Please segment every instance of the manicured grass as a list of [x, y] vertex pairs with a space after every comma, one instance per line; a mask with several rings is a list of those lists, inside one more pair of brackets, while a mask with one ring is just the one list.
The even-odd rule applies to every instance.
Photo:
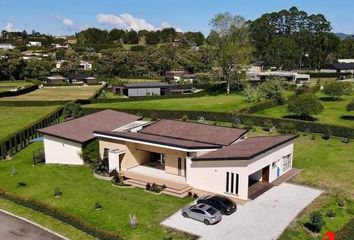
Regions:
[[128, 101], [112, 103], [100, 103], [92, 104], [84, 106], [86, 108], [101, 108], [124, 109], [138, 109], [161, 110], [167, 110], [204, 111], [227, 112], [232, 112], [238, 109], [244, 108], [248, 106], [248, 104], [243, 96], [238, 94], [232, 94], [230, 95], [219, 95], [184, 98], [158, 99], [153, 100], [135, 101], [130, 100]]
[[48, 114], [58, 108], [60, 106], [51, 106], [29, 107], [10, 107], [0, 106], [0, 140], [17, 131], [25, 127], [30, 125], [37, 120]]
[[[338, 125], [350, 127], [354, 127], [354, 122], [350, 120], [341, 119], [341, 116], [345, 115], [354, 116], [354, 112], [346, 112], [346, 106], [354, 97], [354, 93], [350, 96], [342, 96], [342, 100], [334, 101], [321, 101], [324, 107], [324, 111], [317, 116], [314, 116], [318, 119], [317, 122]], [[273, 117], [281, 118], [288, 115], [293, 115], [287, 111], [287, 105], [282, 105], [284, 106], [280, 106], [272, 108], [257, 112], [256, 114], [261, 115]], [[318, 92], [317, 97], [324, 97], [324, 95]]]
[[63, 236], [73, 240], [94, 240], [94, 238], [74, 228], [55, 219], [43, 214], [21, 206], [13, 203], [4, 199], [0, 199], [0, 209], [10, 212], [20, 217], [22, 217], [33, 222], [53, 231]]
[[101, 86], [96, 85], [94, 86], [68, 86], [46, 87], [42, 88], [27, 94], [22, 95], [14, 97], [9, 97], [1, 98], [0, 101], [57, 101], [63, 101], [68, 100], [66, 101], [81, 99], [87, 99], [91, 97], [98, 91]]
[[0, 92], [8, 91], [12, 89], [16, 89], [16, 88], [28, 86], [32, 85], [31, 83], [24, 81], [0, 81]]
[[[124, 189], [112, 186], [110, 182], [99, 180], [93, 177], [92, 170], [86, 166], [70, 166], [48, 165], [43, 164], [32, 166], [32, 151], [43, 147], [42, 143], [34, 143], [14, 156], [13, 160], [0, 162], [0, 187], [9, 191], [25, 196], [29, 196], [64, 209], [68, 212], [78, 216], [90, 223], [105, 230], [119, 232], [128, 239], [163, 239], [167, 234], [175, 239], [189, 239], [188, 235], [173, 233], [169, 233], [160, 226], [160, 221], [177, 211], [180, 208], [191, 201], [190, 197], [182, 199], [165, 195], [155, 195], [136, 188]], [[136, 229], [132, 229], [129, 225], [129, 214], [136, 214], [139, 225]], [[59, 187], [63, 194], [58, 200], [53, 196], [55, 187]], [[104, 208], [97, 212], [94, 208], [96, 202], [100, 202]], [[23, 182], [28, 185], [25, 187], [18, 187], [18, 182]], [[16, 169], [17, 174], [11, 177], [12, 169]]]

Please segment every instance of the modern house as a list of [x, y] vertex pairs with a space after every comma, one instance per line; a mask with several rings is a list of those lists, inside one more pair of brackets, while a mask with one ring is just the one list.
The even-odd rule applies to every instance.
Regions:
[[170, 95], [170, 93], [171, 85], [167, 83], [161, 82], [144, 82], [142, 83], [138, 83], [124, 84], [121, 86], [113, 86], [112, 89], [113, 93], [127, 96], [128, 97], [136, 97], [153, 96], [166, 95]]
[[68, 79], [60, 75], [52, 75], [54, 76], [49, 76], [45, 78], [45, 82], [50, 85], [55, 84], [63, 84], [67, 83], [67, 81]]
[[272, 186], [272, 182], [290, 171], [292, 167], [293, 155], [293, 142], [296, 136], [290, 135], [254, 137], [245, 137], [248, 130], [185, 122], [176, 120], [162, 120], [155, 122], [145, 122], [133, 115], [107, 110], [40, 130], [44, 137], [46, 163], [77, 164], [84, 164], [79, 155], [82, 146], [96, 137], [99, 141], [100, 156], [108, 160], [110, 172], [115, 169], [124, 175], [125, 182], [138, 187], [145, 188], [147, 184], [157, 184], [165, 187], [162, 193], [183, 197], [191, 193], [203, 194], [214, 193], [247, 201], [254, 189], [258, 191], [265, 191]]
[[338, 63], [328, 64], [322, 67], [321, 68], [320, 72], [335, 73], [350, 73], [354, 74], [354, 62], [341, 62], [343, 63]]
[[186, 81], [189, 83], [193, 83], [193, 82], [195, 78], [195, 74], [192, 74], [185, 71], [166, 71], [165, 74], [165, 81], [172, 83], [177, 83], [182, 81]]
[[38, 130], [39, 133], [43, 134], [45, 153], [46, 163], [81, 165], [85, 163], [80, 156], [83, 147], [95, 139], [93, 132], [94, 130], [111, 131], [141, 119], [141, 117], [111, 110], [105, 110], [100, 112], [82, 117]]
[[70, 74], [66, 77], [69, 79], [69, 83], [76, 84], [89, 84], [87, 85], [97, 84], [97, 80], [96, 78], [89, 75], [90, 74], [82, 73], [78, 73], [74, 74]]
[[81, 60], [79, 65], [78, 67], [79, 69], [88, 70], [92, 70], [92, 64], [86, 61]]
[[29, 41], [27, 45], [26, 43], [26, 46], [31, 47], [41, 47], [42, 45], [42, 43], [38, 41]]
[[15, 48], [12, 44], [6, 43], [0, 43], [0, 49], [6, 50], [10, 50]]
[[258, 82], [265, 81], [270, 78], [275, 77], [283, 78], [290, 82], [297, 83], [305, 83], [309, 82], [310, 78], [310, 75], [306, 74], [300, 74], [296, 72], [276, 71], [266, 71], [264, 72], [247, 72], [247, 76], [250, 82]]

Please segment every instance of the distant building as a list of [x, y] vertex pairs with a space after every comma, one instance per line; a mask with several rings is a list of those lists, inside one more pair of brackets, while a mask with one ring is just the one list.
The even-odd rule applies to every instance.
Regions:
[[338, 62], [341, 63], [354, 63], [354, 59], [338, 59]]
[[84, 73], [78, 73], [76, 74], [70, 74], [67, 76], [69, 81], [69, 83], [76, 84], [87, 84], [91, 85], [93, 84], [97, 84], [97, 80], [96, 78]]
[[12, 44], [6, 43], [0, 43], [0, 49], [9, 50], [14, 49], [15, 48]]
[[53, 75], [55, 76], [50, 76], [45, 78], [46, 83], [50, 85], [53, 84], [62, 84], [66, 83], [68, 79], [60, 75]]
[[42, 45], [42, 43], [37, 41], [29, 41], [27, 45], [25, 46], [32, 47], [41, 47]]
[[165, 81], [172, 83], [172, 82], [177, 83], [183, 80], [187, 81], [191, 83], [193, 83], [193, 82], [195, 78], [195, 74], [192, 74], [185, 71], [166, 71], [165, 74]]
[[66, 61], [67, 60], [60, 60], [56, 61], [56, 69], [60, 69]]
[[81, 59], [79, 66], [80, 69], [87, 70], [92, 70], [92, 64], [86, 61], [82, 61]]
[[171, 85], [167, 83], [159, 82], [147, 82], [143, 83], [137, 83], [125, 84], [122, 86], [114, 86], [112, 89], [113, 93], [118, 94], [124, 95], [128, 97], [136, 97], [153, 96], [166, 95], [170, 95], [170, 91]]
[[265, 63], [265, 61], [255, 61], [248, 70], [249, 72], [253, 72], [258, 73], [263, 72]]
[[69, 47], [69, 45], [67, 44], [64, 45], [60, 44], [52, 44], [52, 48], [53, 47], [56, 49], [68, 49]]
[[294, 83], [307, 83], [310, 79], [310, 75], [306, 74], [300, 74], [296, 72], [276, 71], [268, 71], [264, 72], [247, 72], [247, 76], [250, 82], [258, 82], [265, 81], [269, 78], [274, 77], [278, 77], [283, 78]]
[[320, 72], [335, 73], [354, 73], [354, 62], [341, 62], [343, 63], [338, 63], [328, 64], [322, 67], [321, 68]]

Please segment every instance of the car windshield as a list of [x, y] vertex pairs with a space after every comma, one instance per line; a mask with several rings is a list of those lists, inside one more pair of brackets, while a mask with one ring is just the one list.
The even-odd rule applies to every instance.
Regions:
[[211, 207], [206, 210], [209, 214], [211, 214], [212, 215], [216, 213], [218, 211], [214, 208]]

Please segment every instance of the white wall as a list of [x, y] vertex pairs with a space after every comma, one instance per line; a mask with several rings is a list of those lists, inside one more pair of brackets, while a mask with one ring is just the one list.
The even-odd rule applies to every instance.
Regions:
[[156, 95], [160, 95], [161, 91], [160, 88], [131, 88], [133, 89], [128, 89], [128, 96], [131, 97], [138, 97], [147, 96]]
[[80, 143], [78, 143], [47, 135], [43, 135], [44, 141], [44, 143], [46, 163], [53, 164], [60, 164], [79, 165], [83, 165], [84, 163], [80, 156], [81, 151], [81, 147], [82, 147]]

